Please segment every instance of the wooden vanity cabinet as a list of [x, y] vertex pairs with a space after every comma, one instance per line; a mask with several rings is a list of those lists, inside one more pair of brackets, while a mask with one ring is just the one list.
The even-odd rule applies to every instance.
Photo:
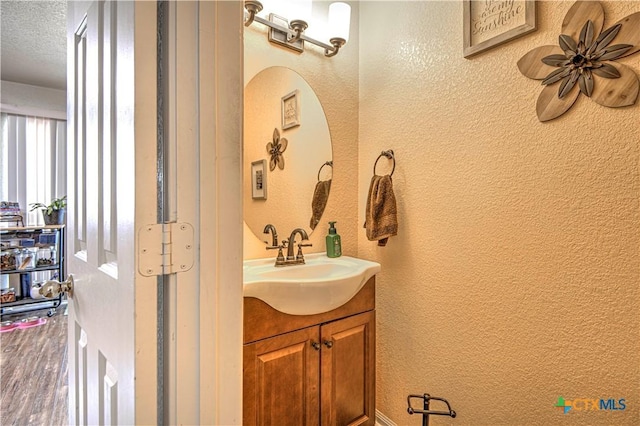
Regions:
[[312, 347], [312, 343], [319, 341], [319, 331], [316, 326], [262, 340], [245, 346], [244, 351], [244, 405], [243, 410], [244, 424], [267, 425], [317, 425], [319, 421], [319, 403], [318, 394], [320, 387], [320, 352]]
[[[372, 277], [352, 300], [336, 310], [316, 315], [296, 316], [280, 313], [258, 299], [245, 298], [245, 335], [244, 358], [243, 425], [375, 425], [375, 281]], [[274, 329], [280, 331], [286, 328], [294, 328], [267, 338], [246, 328], [270, 317]], [[255, 337], [259, 339], [246, 341]]]
[[320, 327], [320, 334], [322, 342], [321, 355], [321, 425], [375, 425], [375, 311], [370, 311], [325, 324]]

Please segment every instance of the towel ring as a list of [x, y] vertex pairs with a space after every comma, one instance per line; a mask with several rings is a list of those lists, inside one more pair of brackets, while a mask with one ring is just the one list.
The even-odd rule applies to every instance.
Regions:
[[322, 169], [326, 166], [330, 166], [332, 169], [333, 165], [333, 161], [326, 161], [320, 168], [318, 172], [317, 180], [320, 181], [320, 174]]
[[392, 176], [394, 172], [396, 164], [393, 150], [389, 149], [390, 150], [382, 151], [381, 153], [377, 158], [373, 168], [373, 174], [376, 175], [376, 167], [378, 162], [383, 156], [387, 158], [388, 159], [393, 160], [393, 165], [392, 170], [390, 174], [390, 176]]

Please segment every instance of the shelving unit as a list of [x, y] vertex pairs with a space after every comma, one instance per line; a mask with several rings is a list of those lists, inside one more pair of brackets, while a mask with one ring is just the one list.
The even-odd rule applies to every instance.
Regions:
[[[46, 226], [12, 227], [0, 228], [0, 234], [2, 245], [2, 266], [0, 272], [3, 282], [3, 299], [0, 303], [0, 316], [36, 310], [49, 309], [49, 316], [53, 315], [62, 302], [62, 294], [53, 299], [31, 298], [31, 288], [51, 279], [63, 280], [66, 278], [64, 257], [65, 251], [65, 230], [64, 225], [50, 225]], [[6, 292], [6, 286], [14, 289], [15, 301], [4, 301], [5, 298], [10, 298], [11, 294]], [[30, 254], [36, 258], [30, 261], [25, 259], [29, 256], [22, 258], [20, 253], [26, 248]], [[45, 257], [37, 258], [42, 253]]]
[[0, 222], [15, 222], [15, 226], [19, 226], [18, 225], [22, 226], [24, 225], [23, 216], [18, 214], [14, 214], [16, 215], [0, 215]]

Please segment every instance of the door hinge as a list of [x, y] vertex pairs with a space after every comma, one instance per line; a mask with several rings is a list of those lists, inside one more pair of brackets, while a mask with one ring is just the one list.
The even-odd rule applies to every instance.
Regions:
[[192, 225], [187, 223], [167, 223], [165, 224], [151, 224], [141, 227], [138, 232], [138, 269], [140, 274], [144, 276], [155, 276], [189, 271], [193, 267], [194, 259], [194, 229]]

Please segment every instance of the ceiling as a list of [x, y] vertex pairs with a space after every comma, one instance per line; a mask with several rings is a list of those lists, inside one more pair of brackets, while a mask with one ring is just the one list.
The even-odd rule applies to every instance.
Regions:
[[57, 89], [66, 90], [66, 0], [31, 1], [15, 0], [0, 0], [1, 23], [0, 48], [1, 59], [0, 64], [0, 76], [2, 80]]

